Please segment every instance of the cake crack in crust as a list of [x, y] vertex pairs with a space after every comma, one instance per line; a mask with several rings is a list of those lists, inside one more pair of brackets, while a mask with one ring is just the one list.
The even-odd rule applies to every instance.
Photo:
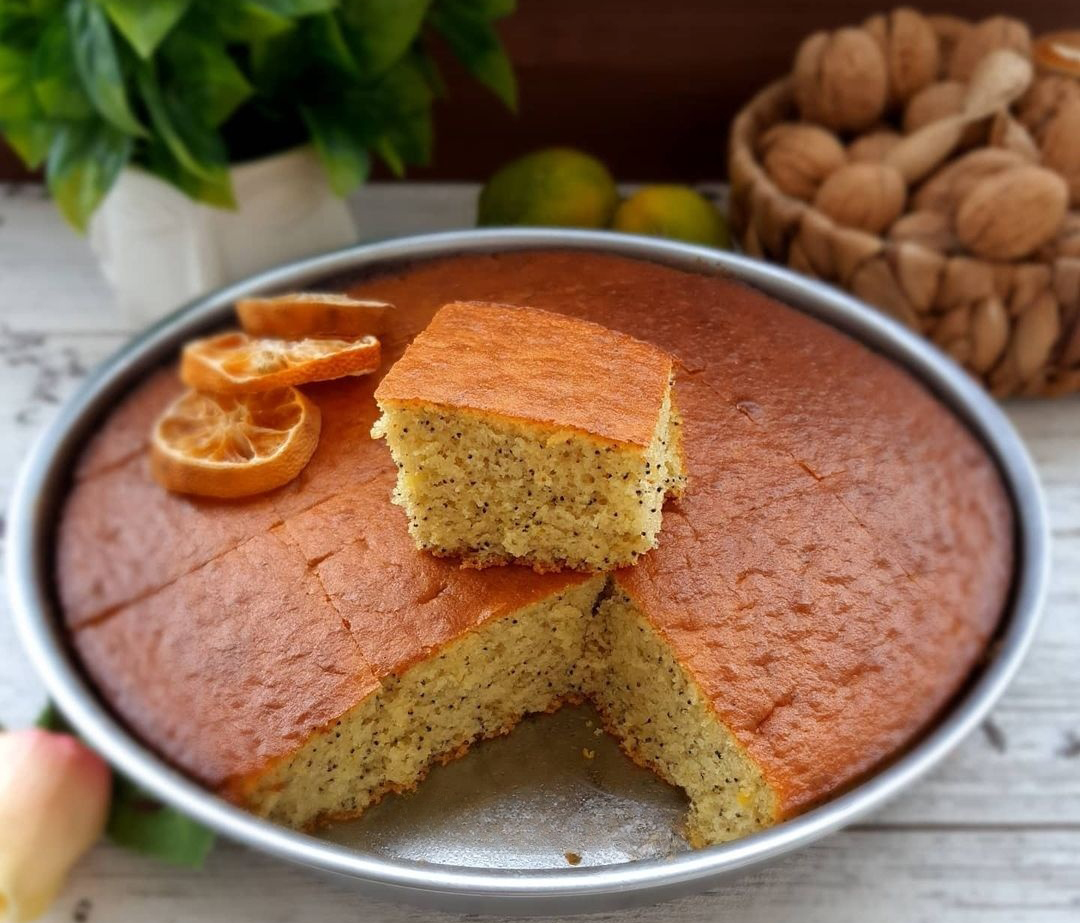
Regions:
[[60, 519], [57, 568], [60, 597], [75, 649], [103, 697], [129, 728], [175, 766], [254, 812], [297, 827], [358, 814], [381, 796], [415, 786], [431, 765], [461, 755], [473, 741], [508, 731], [525, 715], [589, 699], [628, 754], [689, 794], [688, 838], [698, 846], [755, 831], [838, 793], [910, 744], [968, 680], [1004, 610], [1013, 564], [1011, 507], [992, 460], [954, 417], [906, 373], [839, 333], [734, 282], [604, 255], [552, 251], [462, 257], [423, 263], [358, 283], [352, 295], [396, 304], [382, 345], [389, 365], [446, 301], [474, 299], [525, 304], [596, 322], [654, 344], [679, 359], [674, 386], [687, 488], [666, 505], [657, 547], [614, 574], [538, 573], [520, 565], [474, 570], [415, 550], [403, 512], [390, 502], [397, 474], [384, 447], [371, 440], [377, 381], [345, 380], [308, 388], [323, 413], [323, 442], [308, 468], [289, 488], [239, 504], [190, 505], [148, 486], [137, 434], [172, 396], [162, 375], [137, 390], [91, 442]]
[[151, 429], [160, 410], [182, 394], [184, 389], [174, 367], [165, 367], [151, 373], [139, 388], [120, 401], [109, 418], [109, 426], [92, 437], [80, 457], [73, 473], [75, 480], [87, 480], [122, 466], [133, 458], [145, 452], [149, 445]]
[[[918, 584], [918, 577], [897, 561], [893, 559], [872, 529], [858, 515], [841, 493], [829, 491], [833, 498], [849, 515], [853, 523], [876, 543], [878, 553], [883, 559], [896, 566], [910, 579]], [[813, 483], [823, 485], [827, 490], [848, 472], [839, 471], [829, 475], [821, 475], [814, 471], [810, 465], [800, 459], [795, 452], [785, 444], [775, 443], [776, 451], [786, 454], [796, 466], [807, 474]], [[760, 412], [750, 412], [742, 405], [747, 402], [737, 402], [735, 407], [755, 428], [759, 428]], [[722, 400], [727, 400], [728, 396], [707, 381], [702, 381], [702, 385]]]
[[[378, 689], [379, 682], [338, 617], [309, 578], [302, 559], [275, 535], [269, 533], [253, 538], [139, 603], [126, 607], [107, 621], [82, 628], [73, 634], [75, 646], [100, 688], [136, 734], [164, 751], [173, 762], [224, 792], [237, 780], [262, 771], [288, 747], [298, 746], [311, 730], [335, 719], [346, 706]], [[266, 579], [269, 572], [276, 574], [282, 586]], [[161, 676], [172, 676], [174, 685], [158, 681]], [[181, 611], [185, 620], [166, 617]]]
[[[174, 396], [175, 369], [155, 373], [145, 386], [126, 400], [110, 423], [92, 440], [76, 470], [82, 471], [59, 524], [56, 569], [65, 621], [74, 627], [109, 618], [119, 609], [144, 598], [232, 550], [250, 538], [262, 534], [345, 490], [384, 475], [393, 466], [382, 453], [369, 451], [371, 425], [377, 415], [369, 396], [375, 386], [365, 381], [345, 387], [312, 386], [307, 390], [320, 404], [324, 415], [323, 432], [319, 447], [299, 479], [282, 488], [241, 502], [184, 496], [163, 491], [151, 477], [145, 451], [128, 454], [125, 461], [113, 463], [112, 438], [127, 446], [134, 441], [137, 426], [144, 426], [147, 434], [155, 418]], [[67, 592], [77, 584], [79, 593]]]

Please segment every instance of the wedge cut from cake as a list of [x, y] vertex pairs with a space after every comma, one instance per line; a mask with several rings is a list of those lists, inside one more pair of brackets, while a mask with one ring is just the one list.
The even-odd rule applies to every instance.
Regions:
[[[626, 575], [538, 574], [517, 566], [476, 571], [418, 552], [389, 506], [390, 473], [315, 505], [77, 632], [74, 642], [90, 673], [135, 732], [148, 739], [165, 739], [169, 758], [227, 798], [275, 822], [302, 829], [360, 815], [386, 793], [412, 790], [434, 765], [460, 755], [477, 740], [509, 733], [526, 715], [553, 711], [566, 702], [591, 701], [632, 756], [687, 792], [692, 802], [686, 834], [697, 845], [732, 839], [776, 822], [782, 804], [744, 748], [711, 708], [706, 694], [622, 584]], [[368, 513], [361, 522], [351, 515], [359, 507]]]
[[399, 471], [393, 501], [405, 509], [416, 546], [440, 556], [460, 556], [465, 564], [480, 567], [511, 562], [526, 564], [541, 572], [567, 568], [597, 572], [628, 565], [656, 545], [665, 497], [681, 493], [684, 481], [678, 414], [673, 397], [673, 357], [658, 348], [590, 322], [535, 309], [479, 302], [445, 304], [384, 378], [374, 395], [382, 413], [371, 434], [386, 440]]

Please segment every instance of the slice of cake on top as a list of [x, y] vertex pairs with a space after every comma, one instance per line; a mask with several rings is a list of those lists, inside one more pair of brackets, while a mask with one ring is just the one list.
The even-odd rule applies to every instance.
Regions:
[[460, 555], [465, 563], [480, 567], [514, 561], [545, 571], [568, 568], [600, 572], [627, 565], [656, 544], [665, 496], [680, 494], [684, 481], [677, 413], [673, 400], [673, 357], [656, 347], [592, 323], [540, 310], [488, 303], [461, 302], [445, 305], [384, 378], [374, 395], [382, 413], [371, 434], [386, 439], [399, 471], [394, 501], [405, 509], [416, 545], [439, 555]]

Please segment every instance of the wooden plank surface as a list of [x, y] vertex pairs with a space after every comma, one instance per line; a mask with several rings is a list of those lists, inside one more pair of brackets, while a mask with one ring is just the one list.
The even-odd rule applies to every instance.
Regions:
[[[1005, 407], [1035, 456], [1046, 489], [1054, 539], [1054, 563], [1050, 599], [1036, 644], [1012, 687], [984, 727], [937, 770], [867, 824], [832, 837], [768, 869], [704, 895], [618, 917], [637, 920], [701, 920], [910, 921], [1080, 921], [1080, 398], [1052, 401], [1014, 401]], [[35, 435], [91, 367], [121, 345], [131, 334], [111, 308], [108, 293], [83, 240], [70, 233], [35, 187], [0, 187], [0, 489], [7, 497], [17, 466]], [[81, 865], [49, 919], [146, 920], [327, 920], [352, 917], [381, 921], [425, 920], [431, 915], [364, 899], [346, 886], [280, 864], [236, 846], [221, 843], [203, 871], [177, 870], [102, 845]], [[464, 185], [373, 185], [353, 202], [365, 239], [471, 224], [475, 187]], [[11, 727], [30, 723], [43, 701], [42, 689], [20, 650], [5, 612], [0, 614], [0, 722]]]

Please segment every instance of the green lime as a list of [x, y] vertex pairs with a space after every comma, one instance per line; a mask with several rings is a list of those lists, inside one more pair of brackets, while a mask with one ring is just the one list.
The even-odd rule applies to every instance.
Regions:
[[478, 225], [527, 225], [599, 228], [607, 226], [619, 200], [613, 178], [603, 164], [587, 154], [569, 148], [551, 148], [531, 153], [507, 164], [494, 174], [479, 194]]
[[723, 217], [709, 201], [689, 187], [677, 185], [655, 185], [644, 187], [618, 206], [611, 227], [619, 231], [665, 237], [696, 243], [725, 248], [729, 246], [729, 232]]

